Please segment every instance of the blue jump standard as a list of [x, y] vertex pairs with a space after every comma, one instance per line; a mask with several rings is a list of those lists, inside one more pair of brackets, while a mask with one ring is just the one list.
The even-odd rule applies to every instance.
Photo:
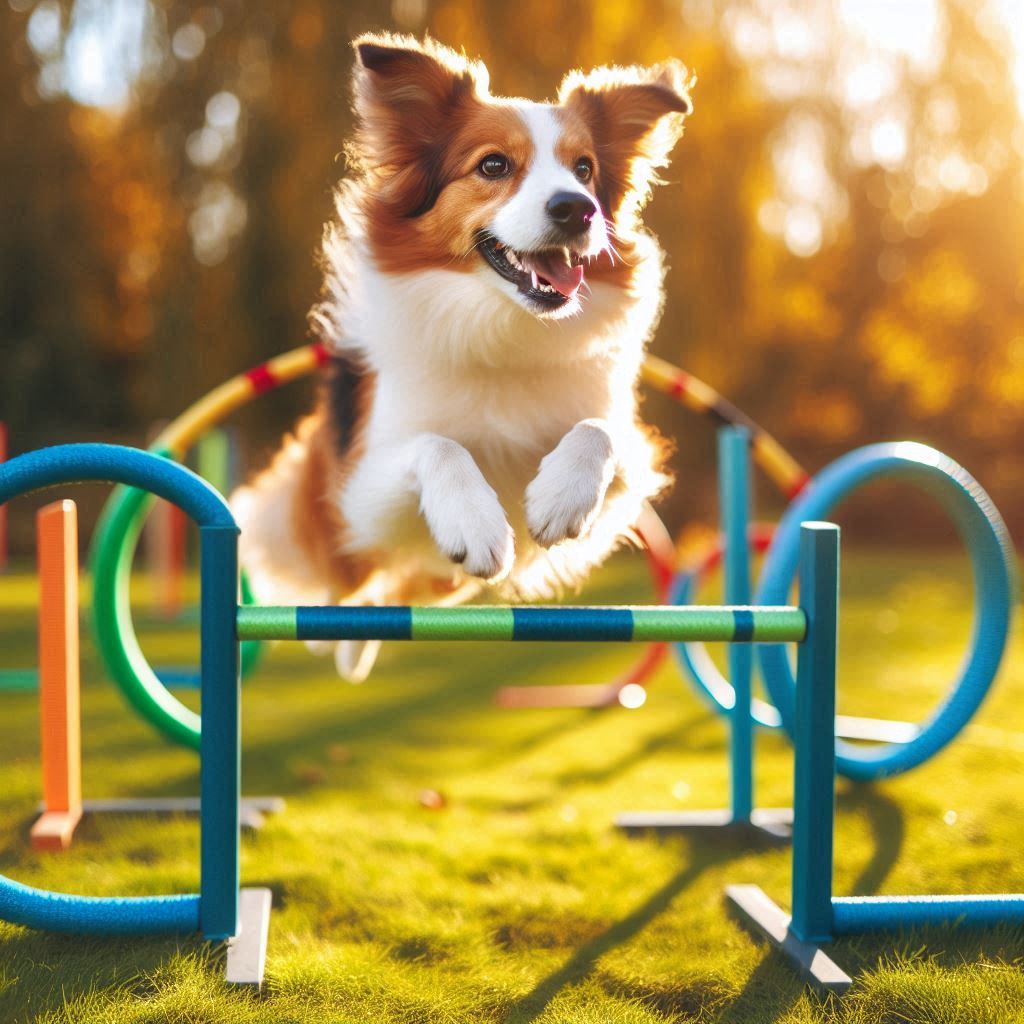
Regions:
[[200, 932], [207, 940], [228, 941], [227, 974], [233, 982], [260, 985], [270, 890], [243, 890], [240, 915], [239, 866], [240, 736], [238, 646], [234, 639], [238, 579], [237, 558], [238, 529], [223, 497], [192, 472], [167, 459], [135, 449], [99, 444], [61, 445], [21, 455], [0, 466], [0, 503], [45, 487], [85, 481], [108, 481], [141, 488], [176, 504], [194, 520], [200, 530], [202, 590], [201, 656], [203, 721], [200, 770], [200, 893], [141, 897], [89, 897], [31, 888], [0, 875], [0, 918], [16, 924], [49, 931], [94, 935]]
[[227, 975], [230, 982], [260, 985], [263, 976], [270, 902], [269, 890], [239, 889], [240, 767], [239, 639], [362, 638], [436, 640], [653, 641], [802, 642], [807, 631], [806, 615], [797, 607], [662, 607], [606, 608], [584, 607], [485, 608], [267, 608], [238, 606], [237, 527], [223, 497], [191, 471], [159, 455], [110, 445], [82, 444], [61, 446], [19, 456], [0, 467], [0, 505], [21, 494], [51, 486], [90, 480], [108, 481], [139, 488], [172, 502], [192, 517], [200, 532], [201, 606], [200, 893], [129, 898], [80, 896], [32, 888], [0, 875], [0, 918], [16, 924], [52, 931], [94, 935], [200, 932], [207, 940], [228, 942]]
[[781, 950], [808, 980], [824, 991], [843, 994], [853, 981], [820, 947], [837, 936], [924, 926], [988, 927], [1024, 924], [1024, 894], [946, 896], [937, 895], [834, 897], [832, 889], [836, 740], [834, 731], [836, 640], [838, 608], [838, 528], [823, 524], [804, 524], [801, 536], [800, 602], [808, 617], [808, 637], [799, 649], [794, 724], [795, 765], [791, 918], [756, 885], [727, 886], [726, 897], [742, 917]]
[[[615, 825], [631, 833], [652, 831], [662, 833], [728, 828], [774, 841], [789, 840], [793, 812], [788, 808], [755, 808], [753, 793], [754, 724], [751, 712], [753, 652], [747, 643], [731, 643], [728, 652], [729, 668], [735, 699], [729, 714], [730, 807], [723, 809], [687, 811], [624, 812], [616, 816]], [[750, 431], [743, 427], [727, 427], [718, 431], [719, 491], [721, 530], [724, 540], [725, 599], [731, 605], [749, 605], [751, 591], [751, 573], [748, 537], [750, 514]], [[752, 636], [737, 629], [736, 641], [749, 641]]]

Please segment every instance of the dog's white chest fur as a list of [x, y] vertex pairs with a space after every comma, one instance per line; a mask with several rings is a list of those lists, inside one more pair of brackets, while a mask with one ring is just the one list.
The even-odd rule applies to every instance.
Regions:
[[[598, 286], [580, 317], [557, 322], [537, 320], [487, 286], [486, 268], [474, 273], [431, 272], [395, 278], [362, 264], [358, 287], [349, 287], [344, 328], [346, 343], [377, 377], [362, 451], [338, 498], [348, 527], [346, 546], [353, 552], [398, 553], [404, 562], [412, 556], [430, 573], [452, 576], [452, 564], [437, 534], [469, 504], [484, 546], [500, 545], [506, 519], [514, 534], [515, 560], [507, 588], [518, 594], [547, 595], [558, 582], [579, 580], [632, 524], [643, 498], [657, 485], [653, 473], [638, 468], [650, 465], [650, 455], [633, 419], [632, 384], [654, 308], [609, 286]], [[537, 478], [542, 461], [576, 425], [593, 419], [607, 425], [621, 458], [632, 463], [632, 494], [605, 496], [596, 520], [587, 522], [587, 536], [543, 549], [531, 534], [552, 507], [576, 486], [584, 503], [606, 470], [596, 462], [603, 440], [584, 431], [549, 470], [549, 482]], [[461, 457], [451, 448], [426, 452], [415, 440], [427, 436], [449, 441], [467, 451], [498, 502], [490, 502], [469, 468], [447, 465]], [[455, 548], [474, 543], [456, 526], [449, 530]], [[427, 487], [424, 492], [415, 482], [425, 472]]]

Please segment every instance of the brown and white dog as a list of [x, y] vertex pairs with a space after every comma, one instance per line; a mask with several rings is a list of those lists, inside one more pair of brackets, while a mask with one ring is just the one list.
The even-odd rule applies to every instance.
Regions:
[[[680, 63], [569, 73], [552, 104], [491, 96], [486, 68], [430, 40], [373, 35], [355, 41], [355, 137], [348, 150], [351, 174], [337, 189], [337, 220], [328, 227], [323, 245], [324, 295], [311, 320], [337, 356], [322, 401], [285, 441], [269, 468], [231, 499], [242, 528], [241, 555], [258, 597], [280, 603], [455, 603], [489, 585], [500, 598], [541, 598], [583, 578], [631, 533], [644, 503], [665, 486], [662, 442], [638, 419], [636, 389], [643, 352], [663, 306], [661, 251], [638, 217], [691, 109], [688, 74]], [[378, 645], [343, 643], [336, 649], [339, 672], [357, 680], [369, 672]]]

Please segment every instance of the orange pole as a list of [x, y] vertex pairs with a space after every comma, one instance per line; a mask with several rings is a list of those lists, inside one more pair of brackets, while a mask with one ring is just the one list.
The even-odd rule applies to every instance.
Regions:
[[39, 629], [39, 670], [41, 749], [44, 811], [31, 830], [32, 847], [43, 850], [62, 850], [70, 846], [74, 831], [82, 815], [80, 709], [78, 554], [77, 510], [74, 501], [62, 500], [42, 508], [37, 515], [37, 540], [40, 589]]

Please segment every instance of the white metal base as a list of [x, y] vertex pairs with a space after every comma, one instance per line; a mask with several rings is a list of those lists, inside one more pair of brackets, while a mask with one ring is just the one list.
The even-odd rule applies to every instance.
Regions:
[[791, 839], [793, 814], [791, 808], [755, 808], [752, 813], [750, 822], [735, 821], [730, 809], [682, 811], [622, 812], [615, 819], [616, 827], [632, 832], [654, 831], [664, 833], [680, 831], [719, 829], [752, 830], [763, 833], [774, 841]]
[[765, 937], [788, 958], [802, 975], [821, 991], [841, 995], [851, 987], [852, 979], [817, 944], [801, 940], [789, 930], [791, 918], [756, 885], [727, 885], [726, 896], [745, 921]]
[[[83, 814], [178, 814], [197, 815], [200, 809], [199, 797], [154, 797], [148, 798], [84, 799], [82, 806]], [[267, 814], [282, 812], [286, 806], [283, 798], [275, 796], [246, 797], [242, 796], [239, 809], [241, 827], [256, 830], [263, 826]]]
[[239, 933], [228, 942], [225, 979], [228, 984], [261, 987], [264, 979], [272, 896], [271, 890], [266, 888], [242, 888], [239, 894]]

